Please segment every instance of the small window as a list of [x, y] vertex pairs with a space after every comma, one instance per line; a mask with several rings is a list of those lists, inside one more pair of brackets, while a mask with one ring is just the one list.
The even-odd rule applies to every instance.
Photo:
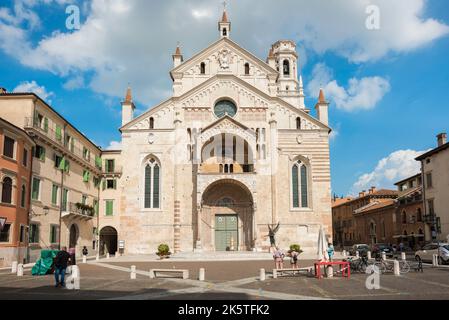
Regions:
[[150, 129], [154, 129], [154, 126], [155, 122], [153, 117], [151, 117], [150, 120], [149, 124], [150, 128]]
[[33, 178], [32, 187], [32, 200], [38, 201], [39, 200], [40, 192], [40, 179], [36, 178]]
[[296, 126], [297, 130], [301, 130], [301, 118], [298, 117], [296, 120]]
[[426, 173], [427, 188], [431, 188], [433, 187], [432, 174], [433, 173], [428, 173], [427, 175]]
[[54, 160], [54, 167], [56, 168], [60, 168], [62, 160], [63, 160], [63, 157], [56, 154], [55, 153]]
[[55, 225], [51, 225], [50, 234], [50, 239], [49, 239], [51, 244], [55, 244], [58, 243], [59, 233], [59, 226]]
[[4, 156], [9, 158], [14, 159], [14, 152], [15, 140], [6, 136], [4, 138], [4, 147], [3, 154]]
[[83, 158], [88, 161], [90, 161], [90, 152], [87, 148], [83, 147]]
[[283, 65], [283, 73], [285, 76], [289, 76], [290, 74], [290, 62], [288, 60], [284, 60]]
[[10, 234], [11, 224], [5, 224], [3, 230], [0, 231], [0, 243], [7, 243], [9, 242]]
[[115, 171], [115, 160], [113, 159], [109, 159], [105, 161], [105, 165], [106, 173], [114, 173]]
[[245, 75], [249, 75], [250, 73], [250, 68], [249, 63], [245, 63], [244, 68], [245, 66]]
[[116, 189], [116, 180], [110, 179], [106, 181], [106, 185], [107, 189]]
[[46, 160], [45, 159], [45, 148], [44, 148], [41, 146], [37, 145], [35, 148], [34, 157], [42, 161]]
[[25, 241], [25, 226], [23, 225], [21, 225], [20, 228], [19, 241], [20, 243], [24, 243]]
[[24, 208], [26, 207], [26, 186], [24, 185], [22, 185], [21, 192], [21, 207]]
[[58, 201], [59, 187], [57, 185], [53, 184], [52, 189], [52, 205], [56, 206], [58, 205]]
[[25, 167], [27, 167], [28, 163], [28, 150], [24, 148], [23, 150], [22, 165]]
[[204, 62], [203, 61], [200, 65], [200, 72], [203, 76], [206, 72], [206, 66]]
[[40, 243], [39, 242], [39, 226], [36, 224], [30, 224], [29, 242], [29, 243], [34, 244]]
[[225, 27], [223, 30], [223, 36], [227, 36], [227, 30]]

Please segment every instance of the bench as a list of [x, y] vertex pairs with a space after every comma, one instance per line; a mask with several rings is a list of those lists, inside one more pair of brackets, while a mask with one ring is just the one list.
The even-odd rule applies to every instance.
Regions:
[[279, 275], [280, 276], [289, 275], [289, 276], [294, 275], [297, 273], [298, 275], [302, 273], [300, 272], [308, 274], [312, 272], [312, 268], [310, 267], [308, 268], [293, 268], [285, 269], [287, 268], [281, 269], [273, 269], [272, 276], [273, 274], [273, 279], [277, 279]]
[[150, 272], [150, 278], [153, 279], [157, 278], [158, 274], [161, 274], [166, 276], [168, 274], [174, 274], [176, 278], [176, 275], [181, 276], [183, 280], [189, 279], [189, 270], [185, 270], [167, 269], [151, 269]]

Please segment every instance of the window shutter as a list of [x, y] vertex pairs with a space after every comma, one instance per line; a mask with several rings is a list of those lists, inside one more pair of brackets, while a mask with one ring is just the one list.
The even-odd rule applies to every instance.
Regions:
[[46, 151], [47, 150], [43, 147], [40, 147], [40, 159], [41, 161], [45, 161]]
[[48, 118], [44, 118], [44, 131], [48, 133], [49, 123]]
[[102, 185], [102, 190], [105, 190], [106, 188], [106, 180], [103, 180]]
[[299, 197], [298, 174], [298, 168], [296, 164], [295, 164], [292, 169], [292, 188], [293, 208], [299, 208]]
[[109, 172], [109, 164], [108, 160], [105, 160], [105, 171], [108, 172]]
[[62, 129], [58, 124], [56, 127], [56, 139], [59, 141], [61, 141], [62, 137]]
[[114, 178], [113, 183], [113, 188], [116, 189], [117, 189], [117, 182]]

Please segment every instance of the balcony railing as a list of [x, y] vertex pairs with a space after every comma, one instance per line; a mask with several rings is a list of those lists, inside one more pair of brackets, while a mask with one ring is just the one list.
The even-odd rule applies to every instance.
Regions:
[[115, 166], [112, 168], [103, 168], [103, 175], [113, 175], [122, 174], [123, 170], [122, 166], [113, 165]]
[[82, 220], [89, 220], [94, 218], [95, 214], [95, 210], [92, 208], [86, 209], [88, 208], [83, 208], [83, 206], [79, 203], [69, 203], [67, 208], [63, 211], [62, 218], [71, 216], [69, 217], [79, 218]]

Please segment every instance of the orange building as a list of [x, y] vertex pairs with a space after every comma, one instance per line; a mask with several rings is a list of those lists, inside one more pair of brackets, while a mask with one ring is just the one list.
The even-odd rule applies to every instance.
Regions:
[[10, 265], [12, 261], [24, 262], [27, 258], [28, 228], [30, 205], [30, 192], [32, 165], [32, 155], [35, 144], [26, 132], [1, 118], [0, 119], [0, 218], [6, 218], [6, 223], [0, 233], [0, 267]]

